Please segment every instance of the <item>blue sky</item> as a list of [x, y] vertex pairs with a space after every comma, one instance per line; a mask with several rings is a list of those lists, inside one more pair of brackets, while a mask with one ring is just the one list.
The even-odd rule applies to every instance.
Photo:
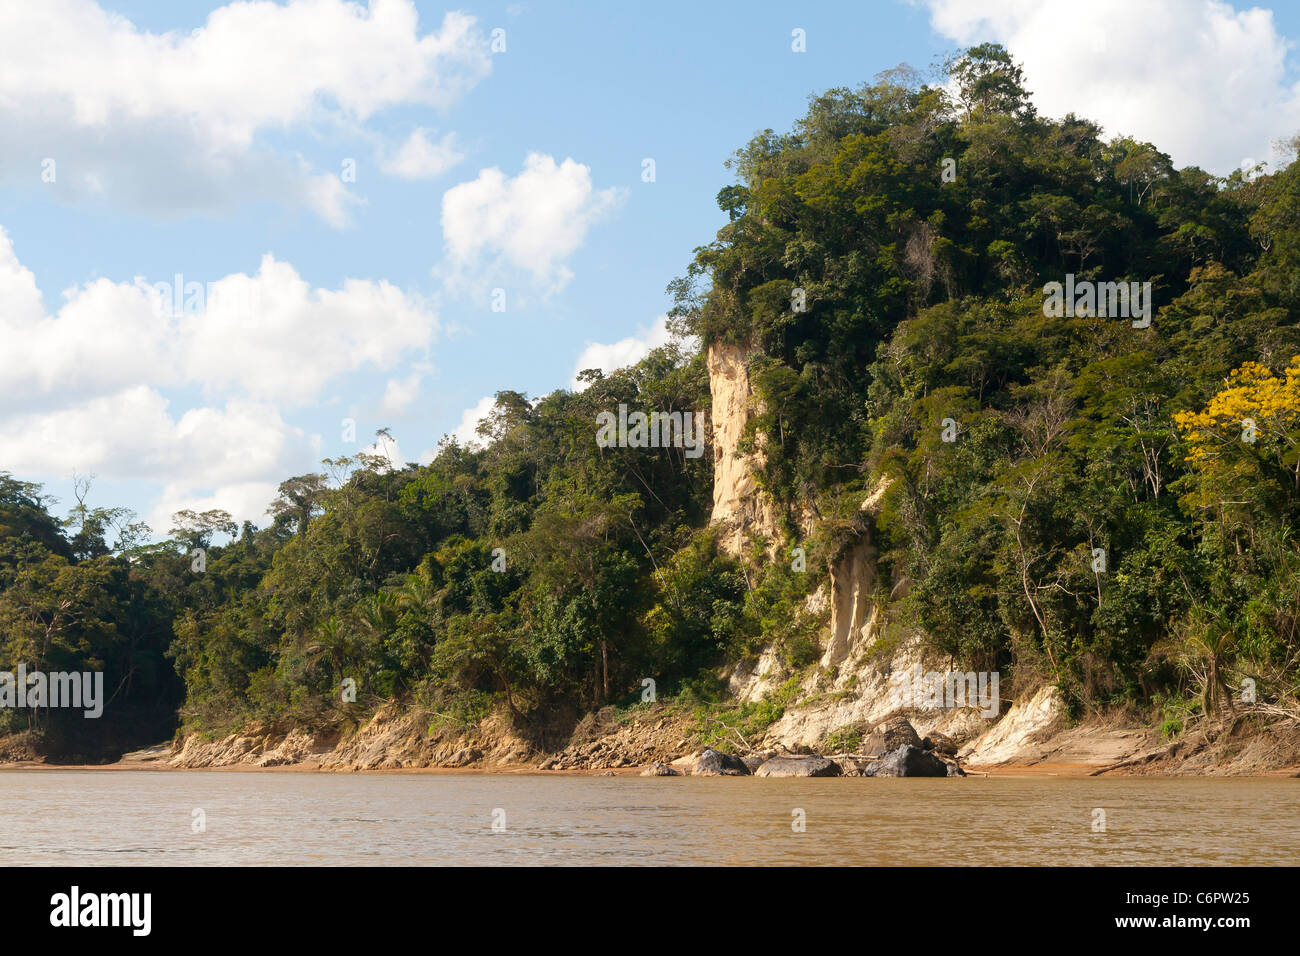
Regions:
[[[404, 461], [422, 458], [492, 392], [508, 387], [536, 396], [569, 384], [576, 365], [622, 363], [658, 340], [655, 324], [670, 304], [663, 289], [725, 220], [712, 200], [731, 177], [722, 162], [762, 128], [787, 129], [815, 90], [859, 84], [904, 61], [924, 70], [942, 54], [983, 38], [1003, 41], [1021, 59], [1043, 112], [1075, 111], [1170, 150], [1176, 161], [1226, 172], [1243, 158], [1269, 159], [1271, 141], [1300, 133], [1293, 38], [1300, 35], [1295, 8], [1261, 9], [1207, 2], [1098, 2], [1091, 18], [1075, 4], [938, 0], [816, 3], [490, 3], [448, 7], [430, 2], [317, 0], [245, 5], [129, 0], [52, 0], [0, 13], [0, 130], [0, 336], [0, 392], [10, 413], [0, 425], [0, 466], [70, 502], [70, 474], [95, 474], [92, 504], [130, 506], [162, 533], [178, 507], [222, 507], [258, 523], [279, 479], [311, 470], [321, 457], [355, 453], [381, 425], [391, 427]], [[256, 277], [259, 314], [250, 327], [216, 311], [160, 318], [146, 290], [177, 275], [204, 284], [239, 274]], [[341, 419], [355, 419], [358, 442], [342, 441]], [[489, 308], [491, 289], [506, 290], [506, 311]], [[792, 51], [792, 30], [804, 30], [807, 52]], [[642, 181], [644, 159], [655, 161], [655, 182]]]

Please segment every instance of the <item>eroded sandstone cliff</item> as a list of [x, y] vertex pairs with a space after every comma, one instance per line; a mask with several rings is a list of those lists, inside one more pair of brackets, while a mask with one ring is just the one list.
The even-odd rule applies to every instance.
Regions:
[[719, 528], [719, 547], [732, 556], [740, 556], [749, 536], [756, 535], [773, 541], [778, 537], [777, 513], [768, 498], [760, 493], [755, 477], [762, 463], [761, 452], [743, 454], [738, 450], [747, 424], [754, 415], [761, 413], [761, 404], [752, 390], [747, 362], [752, 352], [743, 346], [727, 344], [711, 344], [706, 351], [712, 401], [711, 421], [714, 458], [713, 508], [710, 521]]

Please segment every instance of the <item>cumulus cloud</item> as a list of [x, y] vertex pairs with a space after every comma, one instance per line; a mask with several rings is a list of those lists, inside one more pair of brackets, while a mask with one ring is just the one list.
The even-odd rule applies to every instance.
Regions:
[[495, 405], [495, 395], [483, 396], [472, 408], [464, 410], [460, 424], [448, 434], [463, 446], [482, 446], [482, 440], [476, 430], [479, 423], [490, 415]]
[[1300, 85], [1285, 82], [1288, 40], [1279, 33], [1271, 11], [1255, 7], [1241, 12], [1218, 0], [1093, 0], [1082, 19], [1076, 0], [926, 0], [934, 30], [964, 45], [988, 40], [1002, 43], [1022, 66], [1039, 112], [1058, 117], [1070, 111], [1103, 124], [1108, 136], [1125, 134], [1153, 142], [1179, 165], [1196, 165], [1224, 175], [1248, 158], [1263, 160], [1275, 154], [1272, 144], [1300, 133]]
[[266, 512], [269, 505], [278, 495], [278, 482], [247, 482], [223, 486], [210, 492], [196, 491], [184, 486], [172, 484], [166, 485], [160, 498], [144, 519], [159, 537], [165, 536], [173, 525], [173, 515], [180, 510], [191, 510], [197, 513], [218, 509], [227, 511], [238, 524], [246, 520], [264, 528], [268, 523]]
[[337, 174], [314, 171], [302, 160], [258, 145], [259, 135], [327, 124], [361, 124], [378, 111], [401, 105], [445, 107], [463, 95], [491, 70], [487, 43], [470, 15], [447, 13], [440, 28], [422, 35], [413, 0], [291, 0], [284, 4], [256, 0], [219, 7], [196, 30], [151, 34], [91, 0], [43, 0], [38, 4], [0, 4], [0, 164], [11, 182], [40, 184], [65, 200], [107, 199], [148, 213], [179, 215], [202, 209], [218, 209], [234, 201], [268, 199], [305, 205], [336, 226], [346, 223], [351, 199]]
[[597, 190], [593, 185], [590, 168], [568, 157], [558, 164], [550, 154], [529, 153], [521, 171], [512, 178], [495, 167], [482, 170], [476, 179], [451, 188], [443, 196], [441, 222], [450, 271], [448, 279], [453, 287], [473, 274], [503, 282], [508, 275], [522, 273], [527, 280], [547, 293], [561, 290], [573, 276], [566, 262], [582, 244], [590, 228], [612, 210], [622, 199], [624, 192], [616, 188]]
[[429, 348], [439, 325], [430, 304], [383, 281], [349, 279], [337, 289], [312, 288], [290, 265], [265, 255], [255, 275], [236, 274], [205, 282], [194, 276], [140, 277], [129, 283], [100, 279], [65, 292], [63, 304], [54, 315], [45, 315], [33, 275], [20, 264], [6, 232], [0, 227], [0, 336], [8, 345], [0, 359], [0, 397], [11, 408], [63, 398], [100, 395], [140, 383], [156, 386], [197, 386], [210, 393], [235, 392], [249, 398], [299, 404], [313, 401], [326, 383], [340, 375], [366, 367], [389, 368], [404, 354]]
[[420, 128], [415, 130], [395, 153], [381, 164], [382, 171], [402, 178], [414, 180], [436, 178], [449, 170], [463, 160], [464, 156], [457, 147], [455, 133], [447, 133], [436, 142], [430, 139], [430, 131]]
[[[0, 420], [0, 461], [17, 474], [65, 476], [75, 471], [115, 480], [136, 479], [163, 483], [167, 505], [218, 498], [242, 502], [235, 516], [257, 520], [270, 499], [258, 497], [319, 455], [318, 442], [284, 421], [281, 408], [314, 402], [328, 384], [345, 374], [368, 368], [387, 369], [413, 353], [424, 355], [438, 329], [437, 315], [423, 302], [382, 281], [347, 280], [337, 289], [312, 288], [291, 266], [266, 255], [255, 275], [236, 274], [208, 283], [168, 277], [162, 288], [142, 278], [127, 283], [101, 279], [65, 291], [60, 309], [47, 315], [34, 276], [20, 262], [6, 233], [0, 229], [0, 388], [5, 414]], [[387, 403], [411, 402], [419, 375], [391, 380]], [[173, 408], [167, 393], [183, 388], [200, 397], [193, 407]]]
[[[200, 315], [185, 315], [178, 324], [178, 343], [183, 369], [190, 380], [215, 388], [236, 386], [253, 395], [301, 404], [313, 400], [328, 381], [343, 373], [366, 367], [389, 368], [407, 351], [427, 349], [438, 327], [436, 314], [421, 297], [409, 295], [386, 281], [348, 279], [337, 289], [314, 289], [290, 266], [267, 255], [256, 275], [227, 277], [218, 283], [217, 306]], [[220, 283], [245, 287], [252, 296], [240, 291], [221, 296]], [[246, 311], [241, 304], [247, 300], [251, 305]]]
[[[279, 479], [311, 452], [310, 443], [300, 430], [286, 424], [275, 407], [248, 401], [228, 401], [221, 407], [200, 407], [174, 414], [167, 399], [154, 388], [141, 385], [47, 411], [31, 411], [0, 418], [0, 459], [17, 474], [92, 474], [110, 480], [140, 479], [164, 481], [163, 502], [182, 498], [196, 501], [214, 493], [245, 502], [240, 508], [226, 507], [239, 519], [256, 520], [272, 498]], [[159, 505], [147, 520], [155, 530], [165, 531], [170, 513], [190, 505]]]
[[382, 458], [386, 463], [379, 466], [380, 470], [399, 470], [405, 466], [406, 461], [397, 439], [385, 436], [379, 436], [376, 440], [363, 448], [360, 454]]
[[386, 386], [382, 402], [382, 412], [386, 415], [400, 416], [405, 413], [418, 396], [422, 377], [421, 373], [414, 373], [409, 376], [399, 379], [389, 379]]
[[586, 384], [578, 381], [577, 374], [586, 369], [597, 368], [606, 374], [638, 362], [654, 349], [667, 344], [673, 339], [667, 328], [667, 315], [658, 317], [649, 327], [641, 328], [636, 334], [610, 344], [588, 343], [575, 364], [571, 381], [571, 388], [576, 391], [585, 390]]

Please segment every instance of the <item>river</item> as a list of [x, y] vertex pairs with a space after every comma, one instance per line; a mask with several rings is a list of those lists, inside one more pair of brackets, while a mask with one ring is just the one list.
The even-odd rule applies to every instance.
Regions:
[[1300, 863], [1300, 779], [970, 777], [966, 779], [807, 779], [602, 777], [547, 775], [0, 770], [0, 865], [517, 864], [580, 865], [706, 864], [999, 865], [1272, 865]]

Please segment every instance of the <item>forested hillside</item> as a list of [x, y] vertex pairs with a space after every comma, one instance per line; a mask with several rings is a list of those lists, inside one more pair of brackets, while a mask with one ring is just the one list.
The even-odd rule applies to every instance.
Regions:
[[[999, 46], [979, 46], [952, 61], [949, 86], [927, 85], [906, 70], [816, 97], [790, 133], [763, 132], [737, 152], [717, 201], [730, 220], [671, 285], [681, 341], [743, 346], [759, 399], [748, 446], [762, 451], [761, 486], [784, 516], [787, 540], [738, 560], [719, 552], [709, 521], [714, 461], [673, 448], [598, 447], [595, 416], [623, 405], [647, 412], [709, 408], [705, 354], [685, 344], [658, 349], [635, 366], [538, 399], [503, 390], [477, 449], [445, 443], [431, 465], [392, 469], [383, 456], [356, 455], [284, 481], [262, 528], [216, 513], [179, 515], [166, 543], [140, 546], [141, 529], [119, 511], [82, 505], [60, 524], [38, 487], [4, 475], [0, 497], [0, 669], [105, 670], [112, 701], [98, 727], [72, 717], [7, 710], [0, 718], [50, 752], [101, 753], [171, 734], [177, 707], [186, 731], [221, 733], [254, 721], [283, 727], [357, 723], [390, 699], [464, 722], [502, 708], [521, 724], [639, 700], [646, 676], [666, 695], [721, 701], [720, 666], [774, 643], [795, 667], [815, 665], [819, 633], [797, 612], [845, 544], [871, 522], [889, 631], [914, 630], [963, 668], [996, 669], [1023, 685], [1056, 682], [1076, 709], [1139, 707], [1175, 733], [1188, 719], [1229, 706], [1248, 676], [1269, 707], [1296, 709], [1300, 593], [1300, 165], [1217, 178], [1196, 168], [1176, 169], [1156, 144], [1110, 135], [1082, 117], [1040, 118], [1017, 68]], [[1099, 314], [1045, 315], [1045, 284], [1074, 281], [1151, 283], [1155, 309], [1149, 326]], [[889, 485], [874, 519], [859, 504], [883, 480]], [[805, 574], [787, 556], [794, 544], [808, 551]]]
[[[1176, 170], [1156, 146], [1123, 136], [1103, 141], [1096, 126], [1073, 115], [1054, 123], [1036, 116], [1017, 69], [1000, 48], [980, 46], [953, 63], [958, 98], [891, 78], [856, 93], [837, 90], [817, 99], [792, 134], [758, 136], [734, 161], [742, 182], [719, 197], [734, 220], [694, 261], [690, 281], [679, 286], [681, 312], [705, 339], [741, 339], [756, 345], [755, 380], [769, 411], [763, 420], [767, 488], [789, 507], [813, 500], [832, 522], [881, 475], [894, 479], [878, 526], [890, 578], [913, 582], [898, 615], [964, 664], [1035, 671], [1062, 684], [1076, 701], [1109, 702], [1178, 694], [1188, 686], [1173, 665], [1180, 660], [1227, 683], [1221, 664], [1234, 659], [1279, 694], [1295, 691], [1297, 450], [1296, 318], [1299, 167], [1221, 181], [1195, 168]], [[1157, 318], [1145, 330], [1119, 318], [1045, 316], [1043, 287], [1070, 274], [1080, 280], [1152, 282]], [[789, 308], [795, 289], [805, 290], [806, 312]], [[943, 419], [956, 423], [958, 440], [943, 442]], [[1095, 548], [1105, 553], [1105, 571], [1093, 570]], [[951, 182], [940, 174], [947, 159], [956, 160]]]

